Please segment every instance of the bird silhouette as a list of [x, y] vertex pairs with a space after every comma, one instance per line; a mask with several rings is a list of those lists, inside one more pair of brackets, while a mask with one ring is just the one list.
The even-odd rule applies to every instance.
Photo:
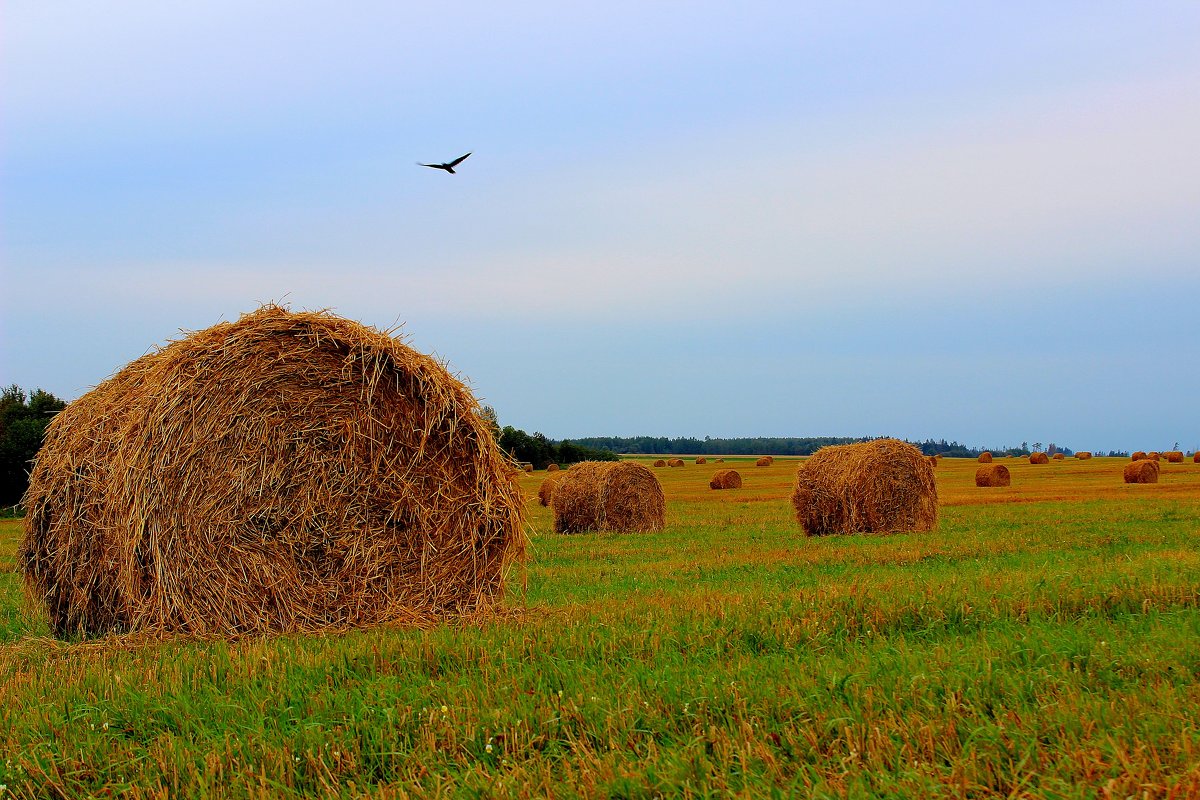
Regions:
[[436, 164], [426, 164], [417, 162], [421, 166], [444, 170], [451, 174], [456, 174], [454, 168], [469, 156], [472, 154], [469, 151], [467, 154], [463, 155], [452, 161], [446, 163]]

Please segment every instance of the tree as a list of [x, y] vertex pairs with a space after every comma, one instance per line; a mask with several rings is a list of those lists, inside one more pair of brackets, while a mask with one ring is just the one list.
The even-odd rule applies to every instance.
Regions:
[[34, 390], [28, 397], [20, 387], [15, 384], [0, 392], [0, 505], [17, 505], [28, 487], [28, 472], [42, 443], [46, 427], [55, 414], [66, 406], [65, 402], [40, 389]]

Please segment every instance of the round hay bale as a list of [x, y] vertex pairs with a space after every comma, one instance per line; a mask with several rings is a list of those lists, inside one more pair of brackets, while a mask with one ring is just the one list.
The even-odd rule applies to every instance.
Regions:
[[756, 462], [756, 466], [761, 467], [772, 466], [773, 460], [769, 457], [764, 457], [759, 457]]
[[1060, 452], [1056, 452], [1053, 456], [1053, 460], [1060, 461], [1065, 460], [1065, 454]]
[[705, 457], [701, 456], [702, 457], [697, 457], [695, 460], [695, 464], [699, 465], [701, 464], [705, 464], [707, 463], [707, 459]]
[[1158, 483], [1159, 473], [1159, 467], [1158, 462], [1151, 460], [1140, 460], [1126, 464], [1124, 468], [1124, 483]]
[[1088, 451], [1077, 451], [1075, 454], [1075, 458], [1079, 460], [1089, 460], [1093, 458], [1092, 452]]
[[715, 463], [724, 463], [725, 459], [723, 458], [717, 458], [716, 460], [715, 458]]
[[678, 458], [674, 458], [667, 461], [667, 467], [684, 467], [685, 465], [684, 461]]
[[978, 459], [977, 459], [979, 463], [991, 463], [993, 460], [992, 452], [985, 451], [979, 454]]
[[661, 485], [649, 469], [634, 462], [580, 462], [562, 473], [551, 497], [551, 503], [554, 513], [554, 530], [559, 533], [573, 533], [587, 531], [646, 531], [662, 529], [665, 517], [665, 501]]
[[560, 471], [560, 466], [556, 463], [549, 463], [546, 468], [546, 472], [551, 473]]
[[937, 467], [939, 461], [939, 457], [935, 455], [931, 455], [927, 457], [928, 463], [933, 467]]
[[932, 466], [915, 446], [893, 439], [880, 439], [871, 442], [822, 448], [798, 468], [796, 486], [791, 499], [799, 521], [808, 536], [836, 533], [916, 531], [933, 529], [937, 519], [937, 490]]
[[1145, 454], [1145, 459], [1148, 460], [1159, 461], [1161, 457], [1160, 453], [1155, 451], [1151, 451]]
[[549, 475], [544, 479], [538, 490], [538, 500], [540, 505], [544, 507], [549, 507], [555, 486], [562, 474], [560, 471], [559, 473]]
[[659, 459], [653, 463], [653, 467], [666, 467], [667, 463], [665, 460]]
[[1184, 455], [1182, 451], [1167, 451], [1162, 454], [1165, 459], [1170, 463], [1183, 463], [1184, 459]]
[[1199, 464], [1200, 464], [1200, 451], [1198, 451], [1193, 454], [1193, 462]]
[[395, 622], [408, 623], [483, 611], [500, 596], [508, 565], [526, 549], [521, 495], [510, 462], [498, 447], [473, 395], [441, 365], [383, 332], [325, 313], [294, 313], [277, 306], [266, 306], [237, 320], [196, 332], [138, 359], [67, 407], [51, 421], [31, 479], [20, 560], [31, 599], [48, 609], [50, 628], [59, 636], [134, 631], [212, 635], [341, 628]]
[[710, 482], [710, 488], [715, 490], [726, 489], [742, 488], [742, 479], [740, 475], [737, 471], [730, 469], [722, 469], [715, 472]]
[[1035, 452], [1030, 454], [1029, 459], [1029, 464], [1048, 464], [1050, 459], [1044, 452]]
[[1010, 486], [1011, 482], [1010, 472], [1005, 465], [992, 463], [981, 466], [976, 470], [975, 483], [976, 487], [1005, 487]]
[[1131, 456], [1131, 461], [1142, 460], [1146, 458], [1147, 454], [1142, 451], [1134, 451]]
[[532, 463], [524, 463], [522, 466], [522, 470], [526, 473], [532, 473], [534, 470]]

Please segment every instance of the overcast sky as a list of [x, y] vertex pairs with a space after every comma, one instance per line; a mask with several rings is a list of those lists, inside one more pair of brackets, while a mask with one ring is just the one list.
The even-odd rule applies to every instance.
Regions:
[[[1200, 447], [1200, 46], [1200, 4], [1193, 2], [463, 3], [7, 2], [0, 27], [0, 208], [3, 212], [0, 380], [74, 399], [154, 345], [277, 300], [335, 312], [383, 328], [401, 322], [413, 346], [444, 358], [507, 423], [557, 438], [590, 435], [891, 435], [995, 446], [1040, 440], [1078, 449]], [[416, 166], [473, 152], [455, 176]]]

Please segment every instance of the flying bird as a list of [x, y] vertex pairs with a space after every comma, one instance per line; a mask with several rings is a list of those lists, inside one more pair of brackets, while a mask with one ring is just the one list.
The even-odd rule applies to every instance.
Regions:
[[435, 164], [426, 164], [418, 162], [419, 166], [441, 169], [446, 171], [451, 174], [455, 174], [454, 166], [456, 166], [466, 159], [472, 153], [468, 152], [467, 154], [461, 156], [454, 160], [447, 163]]

